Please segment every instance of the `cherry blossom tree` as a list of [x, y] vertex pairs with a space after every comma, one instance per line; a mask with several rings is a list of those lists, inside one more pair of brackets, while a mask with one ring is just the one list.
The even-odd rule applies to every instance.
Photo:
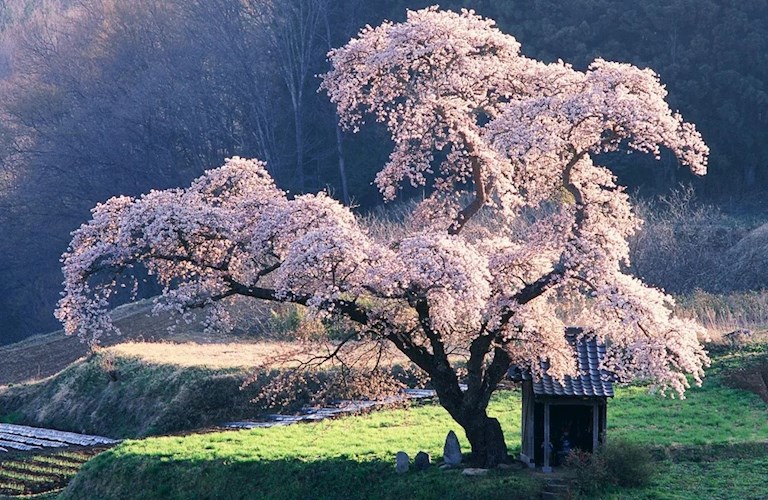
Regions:
[[359, 326], [354, 342], [392, 344], [426, 373], [447, 412], [465, 429], [474, 462], [489, 467], [507, 459], [507, 450], [500, 424], [485, 412], [490, 398], [512, 364], [560, 378], [576, 369], [564, 332], [568, 324], [607, 344], [605, 364], [621, 381], [641, 377], [682, 397], [691, 378], [698, 384], [709, 361], [697, 338], [705, 333], [698, 324], [672, 314], [673, 299], [625, 272], [629, 261], [627, 239], [640, 226], [624, 191], [609, 170], [593, 162], [600, 153], [625, 149], [658, 155], [663, 146], [695, 173], [705, 174], [708, 149], [694, 127], [668, 108], [665, 91], [654, 71], [598, 59], [582, 72], [562, 62], [547, 64], [521, 56], [517, 41], [471, 11], [452, 13], [430, 8], [408, 13], [407, 22], [363, 28], [358, 37], [328, 55], [333, 68], [323, 76], [322, 87], [337, 106], [343, 125], [357, 129], [368, 115], [388, 126], [395, 148], [375, 181], [386, 199], [394, 199], [405, 184], [430, 187], [431, 195], [418, 204], [400, 236], [379, 239], [368, 232], [353, 211], [322, 193], [292, 197], [275, 186], [261, 161], [233, 158], [193, 182], [189, 188], [152, 192], [138, 198], [116, 197], [93, 209], [93, 218], [76, 232], [64, 258], [65, 291], [56, 314], [69, 333], [77, 333], [92, 342], [114, 329], [106, 312], [122, 276], [143, 265], [166, 289], [157, 306], [182, 313], [206, 305], [213, 323], [226, 326], [227, 314], [222, 299], [236, 295], [305, 305], [322, 317], [347, 319]]

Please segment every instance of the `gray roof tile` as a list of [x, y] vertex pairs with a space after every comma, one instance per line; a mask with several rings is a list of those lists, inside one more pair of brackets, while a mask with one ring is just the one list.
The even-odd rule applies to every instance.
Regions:
[[[598, 368], [605, 355], [605, 346], [599, 343], [593, 338], [584, 338], [578, 341], [578, 335], [582, 332], [576, 328], [568, 328], [566, 332], [566, 338], [575, 351], [579, 375], [573, 376], [567, 376], [559, 382], [546, 374], [540, 379], [533, 379], [533, 390], [535, 395], [552, 396], [589, 396], [610, 397], [614, 396], [611, 374], [606, 370]], [[532, 377], [529, 372], [513, 365], [508, 372], [508, 377], [516, 381], [528, 380]], [[548, 368], [548, 362], [542, 362], [542, 368]]]

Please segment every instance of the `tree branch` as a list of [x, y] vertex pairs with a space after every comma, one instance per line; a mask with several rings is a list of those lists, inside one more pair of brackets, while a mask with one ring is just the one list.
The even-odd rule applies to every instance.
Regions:
[[401, 351], [405, 355], [420, 368], [427, 373], [431, 374], [435, 371], [434, 366], [434, 358], [432, 354], [427, 351], [424, 347], [414, 344], [410, 338], [400, 332], [393, 332], [384, 337], [393, 343], [397, 349]]
[[494, 355], [493, 360], [486, 371], [486, 375], [483, 382], [483, 401], [487, 404], [491, 395], [501, 381], [506, 375], [511, 364], [511, 360], [508, 354], [502, 347], [496, 346], [494, 349]]
[[[565, 275], [569, 268], [564, 253], [555, 265], [553, 269], [535, 281], [526, 285], [511, 298], [513, 302], [522, 305], [526, 304], [540, 296], [552, 287]], [[562, 179], [563, 185], [574, 197], [576, 205], [576, 211], [573, 226], [573, 233], [568, 242], [576, 244], [581, 233], [586, 216], [585, 211], [585, 200], [579, 188], [572, 181], [572, 172], [576, 164], [586, 155], [587, 151], [577, 152], [573, 150], [573, 155], [563, 170]], [[508, 310], [502, 314], [500, 325], [497, 330], [498, 334], [514, 314]]]
[[[225, 280], [230, 288], [236, 293], [240, 295], [266, 300], [278, 302], [287, 302], [305, 305], [309, 302], [312, 296], [306, 295], [293, 294], [286, 296], [273, 289], [269, 288], [254, 286], [246, 286], [235, 281], [230, 277], [224, 277]], [[368, 313], [355, 302], [341, 299], [338, 299], [330, 301], [334, 310], [339, 312], [351, 320], [362, 325], [368, 325], [370, 320]]]
[[434, 331], [431, 324], [430, 310], [426, 299], [418, 299], [414, 306], [418, 315], [421, 326], [432, 347], [432, 370], [427, 372], [431, 376], [433, 385], [445, 408], [452, 414], [459, 409], [464, 399], [464, 395], [459, 386], [459, 381], [456, 373], [450, 364], [445, 347], [439, 333]]
[[448, 230], [449, 235], [454, 235], [459, 234], [468, 221], [478, 212], [479, 212], [488, 199], [487, 190], [483, 180], [482, 164], [480, 158], [476, 153], [475, 146], [468, 140], [466, 132], [462, 131], [457, 131], [465, 144], [467, 153], [470, 157], [470, 161], [472, 166], [472, 177], [475, 190], [475, 197], [467, 206], [458, 213]]
[[477, 403], [482, 399], [485, 374], [485, 359], [495, 335], [495, 332], [489, 332], [475, 338], [470, 345], [470, 355], [467, 364], [467, 389], [466, 394], [467, 404], [471, 406], [477, 406]]

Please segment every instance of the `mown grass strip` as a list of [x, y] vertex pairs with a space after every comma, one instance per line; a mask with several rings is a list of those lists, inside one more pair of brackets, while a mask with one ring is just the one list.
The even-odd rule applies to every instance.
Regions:
[[1, 466], [3, 470], [22, 473], [33, 473], [39, 476], [44, 476], [44, 475], [57, 477], [68, 474], [61, 469], [38, 466], [25, 462], [13, 462], [11, 463], [5, 463]]
[[39, 463], [47, 464], [69, 469], [77, 469], [83, 465], [90, 457], [85, 456], [81, 457], [80, 461], [65, 460], [52, 456], [36, 456], [33, 460]]
[[676, 500], [725, 498], [730, 499], [768, 499], [768, 486], [765, 472], [768, 468], [768, 458], [760, 458], [720, 459], [716, 461], [706, 462], [684, 462], [680, 463], [664, 462], [660, 464], [659, 471], [648, 487], [631, 490], [625, 489], [607, 494], [604, 498], [617, 498], [630, 500], [639, 499], [661, 499]]
[[67, 456], [62, 456], [57, 454], [53, 454], [37, 455], [38, 458], [69, 464], [78, 465], [88, 460], [93, 453], [88, 454], [80, 454], [75, 457]]
[[21, 484], [15, 483], [11, 483], [3, 481], [0, 481], [0, 494], [22, 494], [27, 491], [25, 486]]
[[83, 452], [65, 452], [58, 452], [49, 456], [64, 459], [70, 459], [76, 462], [81, 463], [88, 460], [93, 454], [92, 450], [90, 453]]
[[53, 481], [53, 478], [38, 475], [21, 472], [16, 472], [8, 469], [2, 468], [0, 471], [0, 477], [23, 482], [28, 483], [49, 483]]

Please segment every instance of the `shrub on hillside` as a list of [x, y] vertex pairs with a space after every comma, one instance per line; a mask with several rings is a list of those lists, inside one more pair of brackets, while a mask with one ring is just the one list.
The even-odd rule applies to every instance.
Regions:
[[296, 370], [292, 369], [255, 372], [244, 385], [252, 390], [256, 395], [252, 402], [259, 408], [273, 410], [294, 411], [306, 405], [321, 404], [334, 404], [343, 400], [382, 400], [400, 393], [403, 387], [414, 385], [418, 375], [413, 367], [396, 366], [389, 369], [380, 368], [369, 370], [345, 366], [322, 369]]
[[768, 356], [757, 354], [757, 360], [725, 371], [725, 380], [726, 384], [732, 387], [753, 392], [759, 396], [764, 401], [768, 403]]
[[621, 439], [615, 439], [599, 451], [593, 454], [578, 450], [573, 450], [566, 459], [566, 465], [573, 471], [577, 488], [583, 495], [593, 495], [611, 486], [630, 488], [648, 485], [656, 469], [656, 465], [649, 450], [642, 445]]
[[573, 471], [575, 483], [576, 487], [581, 494], [590, 496], [602, 491], [609, 482], [607, 470], [602, 455], [589, 453], [578, 449], [573, 449], [566, 458], [565, 465]]
[[612, 483], [622, 487], [639, 487], [648, 485], [656, 469], [656, 465], [649, 450], [642, 445], [622, 439], [613, 439], [600, 453], [607, 469], [608, 476]]
[[732, 276], [729, 251], [749, 232], [745, 224], [723, 213], [716, 207], [698, 204], [693, 189], [689, 187], [678, 190], [654, 202], [636, 201], [636, 211], [645, 222], [641, 230], [631, 238], [631, 255], [632, 271], [645, 281], [673, 293], [684, 294], [699, 289], [710, 291], [726, 291], [741, 289], [738, 277]]
[[728, 270], [727, 275], [737, 281], [739, 286], [744, 289], [764, 289], [768, 281], [768, 257], [766, 257], [768, 249], [768, 224], [763, 224], [753, 229], [728, 250], [727, 256]]

